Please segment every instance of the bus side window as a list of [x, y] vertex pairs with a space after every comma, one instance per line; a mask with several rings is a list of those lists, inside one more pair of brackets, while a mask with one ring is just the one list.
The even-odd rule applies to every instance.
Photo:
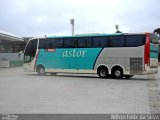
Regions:
[[91, 48], [92, 46], [92, 38], [90, 37], [81, 37], [83, 38], [79, 38], [78, 41], [78, 47], [81, 48]]
[[145, 36], [143, 35], [126, 35], [126, 47], [134, 47], [141, 46], [145, 44]]
[[108, 38], [106, 37], [101, 36], [103, 37], [94, 37], [93, 40], [93, 46], [96, 47], [108, 47]]
[[94, 37], [93, 40], [93, 47], [98, 48], [102, 47], [101, 46], [101, 44], [100, 37]]
[[61, 38], [52, 38], [51, 41], [51, 48], [63, 48], [63, 39]]
[[106, 37], [100, 37], [101, 45], [101, 47], [108, 47], [108, 38]]
[[88, 37], [86, 41], [86, 47], [88, 48], [92, 48], [93, 46], [93, 41], [91, 37]]
[[39, 39], [39, 49], [47, 49], [51, 48], [50, 43], [50, 39]]
[[77, 48], [77, 38], [64, 38], [64, 48]]
[[78, 48], [85, 48], [86, 46], [86, 38], [82, 38], [84, 37], [78, 39]]
[[112, 47], [124, 47], [125, 45], [125, 41], [124, 36], [110, 36], [109, 39], [109, 46]]

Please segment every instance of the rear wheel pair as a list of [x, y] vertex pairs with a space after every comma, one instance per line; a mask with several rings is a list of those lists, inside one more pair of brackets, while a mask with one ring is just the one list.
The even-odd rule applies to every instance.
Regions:
[[[120, 68], [115, 68], [113, 69], [111, 74], [112, 78], [118, 79], [123, 78], [123, 70]], [[101, 78], [105, 78], [109, 77], [108, 73], [108, 69], [106, 67], [102, 67], [98, 69], [98, 76]]]

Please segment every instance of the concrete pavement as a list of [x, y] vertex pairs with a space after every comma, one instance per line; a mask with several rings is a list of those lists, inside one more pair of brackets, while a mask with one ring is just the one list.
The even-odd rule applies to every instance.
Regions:
[[152, 113], [151, 105], [150, 101], [150, 96], [148, 87], [149, 83], [155, 81], [159, 84], [159, 75], [155, 75], [155, 80], [151, 80], [146, 76], [136, 76], [130, 80], [122, 79], [118, 80], [110, 79], [101, 79], [96, 76], [98, 75], [81, 75], [59, 74], [56, 76], [46, 75], [48, 76], [39, 76], [35, 73], [24, 73], [21, 68], [9, 68], [11, 69], [5, 68], [7, 69], [0, 69], [0, 113], [89, 113], [122, 113], [129, 113], [133, 114], [138, 113]]

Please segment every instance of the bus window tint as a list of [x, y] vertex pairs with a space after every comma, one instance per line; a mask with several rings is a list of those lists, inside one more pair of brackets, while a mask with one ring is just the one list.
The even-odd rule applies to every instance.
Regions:
[[49, 49], [50, 47], [50, 39], [39, 39], [39, 49]]
[[88, 48], [92, 48], [93, 46], [93, 42], [91, 37], [87, 37], [89, 38], [86, 38], [86, 47]]
[[101, 47], [108, 47], [108, 41], [107, 37], [100, 37], [100, 39], [99, 39], [101, 42]]
[[76, 48], [77, 46], [77, 39], [75, 38], [64, 38], [64, 48]]
[[92, 38], [90, 37], [81, 37], [83, 38], [79, 38], [78, 41], [78, 47], [81, 48], [91, 48], [92, 46]]
[[126, 35], [126, 47], [132, 47], [141, 46], [145, 44], [145, 35]]
[[59, 38], [55, 38], [51, 39], [51, 48], [63, 48], [63, 39]]
[[101, 47], [101, 44], [100, 37], [94, 37], [93, 40], [93, 47], [97, 48]]
[[93, 47], [108, 47], [108, 38], [106, 37], [94, 37], [93, 40]]
[[125, 41], [124, 36], [111, 36], [110, 35], [109, 40], [110, 47], [124, 47], [125, 45]]
[[86, 46], [86, 38], [79, 38], [78, 41], [78, 48], [85, 48]]

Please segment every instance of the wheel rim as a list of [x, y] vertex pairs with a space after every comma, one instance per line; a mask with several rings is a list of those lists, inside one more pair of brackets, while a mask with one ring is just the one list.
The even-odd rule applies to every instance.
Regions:
[[41, 67], [39, 70], [40, 75], [41, 74], [44, 74], [45, 73], [45, 69]]
[[121, 75], [121, 71], [117, 70], [116, 72], [115, 70], [115, 75], [116, 77], [120, 77]]
[[100, 71], [100, 76], [102, 77], [106, 77], [107, 75], [107, 71], [103, 69]]

